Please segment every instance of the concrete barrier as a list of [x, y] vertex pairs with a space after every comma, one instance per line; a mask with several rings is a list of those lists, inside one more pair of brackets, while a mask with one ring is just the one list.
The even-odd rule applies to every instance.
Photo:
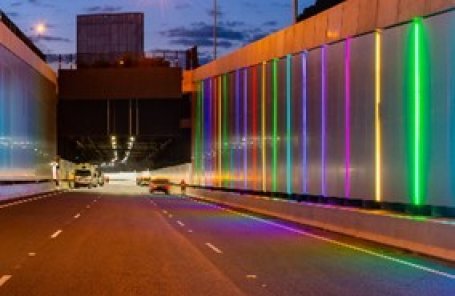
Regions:
[[189, 196], [200, 198], [217, 203], [279, 218], [336, 232], [427, 255], [455, 262], [455, 220], [399, 215], [381, 210], [365, 210], [334, 206], [274, 199], [265, 197], [246, 195], [201, 189], [190, 188], [188, 192]]
[[21, 184], [9, 185], [4, 185], [0, 186], [0, 202], [3, 202], [20, 198], [37, 194], [39, 194], [56, 190], [54, 182], [46, 182], [44, 183]]

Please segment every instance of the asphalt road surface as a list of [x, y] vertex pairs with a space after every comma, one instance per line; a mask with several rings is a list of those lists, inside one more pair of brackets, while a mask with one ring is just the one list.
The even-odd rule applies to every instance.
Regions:
[[455, 295], [455, 265], [371, 243], [291, 223], [234, 211], [215, 205], [176, 196], [150, 195], [142, 188], [110, 185], [101, 190], [80, 190], [31, 198], [0, 206], [0, 295], [232, 295]]

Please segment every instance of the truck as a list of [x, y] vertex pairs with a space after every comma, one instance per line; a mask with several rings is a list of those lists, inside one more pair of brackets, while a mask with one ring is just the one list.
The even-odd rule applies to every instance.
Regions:
[[93, 187], [97, 187], [99, 183], [98, 178], [98, 172], [95, 166], [87, 163], [83, 163], [76, 166], [74, 170], [74, 188], [85, 187], [89, 188], [89, 189]]

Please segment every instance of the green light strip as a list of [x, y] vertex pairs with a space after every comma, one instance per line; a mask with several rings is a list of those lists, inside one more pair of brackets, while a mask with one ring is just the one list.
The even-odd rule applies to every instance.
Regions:
[[278, 133], [278, 94], [278, 78], [277, 80], [278, 71], [277, 67], [278, 59], [274, 59], [273, 62], [273, 135], [273, 139], [272, 143], [273, 145], [272, 171], [272, 191], [277, 193], [277, 167], [278, 151], [277, 147], [278, 137], [277, 133]]
[[422, 159], [421, 147], [421, 143], [422, 124], [421, 120], [422, 104], [422, 90], [421, 86], [422, 82], [421, 70], [422, 66], [421, 47], [421, 18], [416, 18], [413, 22], [414, 32], [413, 36], [414, 40], [413, 48], [414, 60], [413, 58], [414, 68], [413, 78], [414, 80], [414, 199], [413, 201], [415, 205], [421, 205], [422, 201], [421, 182]]

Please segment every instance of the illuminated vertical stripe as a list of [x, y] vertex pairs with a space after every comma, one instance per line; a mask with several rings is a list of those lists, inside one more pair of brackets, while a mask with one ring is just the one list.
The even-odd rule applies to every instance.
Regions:
[[263, 62], [262, 67], [262, 96], [261, 101], [262, 99], [261, 106], [262, 106], [261, 111], [261, 120], [262, 138], [261, 136], [262, 144], [262, 189], [264, 192], [267, 191], [266, 174], [267, 173], [266, 166], [266, 66], [267, 66], [266, 62]]
[[222, 137], [224, 161], [223, 174], [223, 186], [227, 186], [227, 182], [229, 178], [230, 173], [229, 168], [229, 159], [228, 155], [229, 151], [229, 144], [227, 141], [228, 126], [226, 125], [228, 124], [227, 117], [227, 103], [228, 99], [227, 82], [227, 74], [224, 74], [223, 77], [223, 137]]
[[258, 172], [257, 167], [257, 146], [259, 142], [258, 140], [257, 121], [257, 70], [256, 66], [252, 66], [252, 102], [251, 106], [252, 112], [252, 140], [253, 144], [252, 149], [252, 164], [254, 172], [253, 173], [254, 179], [253, 185], [253, 189], [257, 189]]
[[382, 37], [380, 32], [376, 30], [375, 35], [375, 200], [379, 202], [382, 200], [382, 145], [381, 122], [380, 115], [381, 93], [381, 77], [382, 73], [381, 48], [382, 47], [381, 40]]
[[199, 154], [200, 129], [200, 103], [201, 99], [200, 99], [202, 92], [202, 83], [203, 82], [199, 81], [197, 86], [198, 88], [196, 100], [196, 103], [194, 107], [195, 126], [194, 147], [194, 166], [195, 182], [199, 185], [199, 180], [200, 172], [199, 174], [200, 164], [199, 166], [200, 158]]
[[[241, 116], [240, 104], [241, 92], [241, 71], [237, 69], [235, 77], [235, 112], [234, 116], [235, 124], [234, 149], [232, 151], [234, 156], [231, 160], [231, 169], [234, 173], [234, 178], [238, 181], [240, 181], [241, 171], [240, 148], [241, 138], [240, 126]], [[239, 187], [239, 184], [236, 182], [235, 184]]]
[[217, 77], [218, 85], [218, 136], [218, 186], [222, 186], [223, 175], [222, 164], [222, 100], [222, 76]]
[[291, 74], [292, 68], [292, 56], [288, 55], [286, 59], [286, 135], [286, 156], [287, 161], [286, 170], [286, 183], [287, 193], [290, 194], [292, 193], [292, 149], [291, 120], [291, 99], [292, 91], [291, 86], [292, 72]]
[[205, 156], [204, 158], [205, 148], [204, 150], [205, 145], [204, 136], [205, 138], [204, 127], [205, 125], [204, 110], [205, 82], [204, 80], [202, 81], [200, 107], [199, 105], [200, 111], [200, 142], [200, 167], [199, 171], [200, 175], [201, 185], [205, 185], [205, 176], [204, 179], [205, 173], [205, 165], [204, 167]]
[[414, 94], [413, 92], [414, 100], [414, 144], [413, 142], [414, 150], [414, 184], [413, 203], [416, 205], [421, 205], [423, 200], [423, 195], [422, 188], [423, 184], [422, 175], [423, 164], [422, 157], [422, 137], [423, 129], [422, 118], [423, 92], [422, 83], [423, 85], [422, 76], [422, 57], [423, 59], [422, 50], [422, 22], [421, 18], [415, 18], [413, 21], [413, 66]]
[[273, 125], [272, 130], [273, 134], [272, 139], [273, 137], [272, 144], [273, 144], [272, 149], [272, 192], [277, 192], [277, 172], [278, 150], [278, 110], [278, 59], [274, 59], [272, 64], [273, 70]]
[[351, 63], [351, 38], [347, 38], [345, 44], [345, 197], [349, 197], [351, 189], [350, 176], [351, 148], [351, 131], [350, 124], [351, 116], [350, 111], [351, 89], [351, 73], [350, 69]]
[[321, 109], [321, 191], [323, 196], [327, 195], [326, 194], [326, 101], [327, 75], [326, 70], [327, 72], [326, 63], [326, 53], [327, 47], [325, 44], [321, 49]]
[[302, 187], [303, 193], [307, 193], [307, 143], [308, 145], [307, 136], [307, 79], [307, 52], [302, 53]]
[[243, 88], [244, 86], [243, 103], [243, 156], [244, 184], [244, 188], [247, 189], [248, 187], [248, 120], [248, 113], [247, 115], [248, 109], [248, 68], [244, 68], [244, 83]]
[[321, 84], [321, 191], [323, 196], [327, 195], [326, 194], [325, 169], [326, 161], [326, 116], [327, 86], [327, 67], [326, 63], [327, 47], [325, 44], [321, 49], [321, 79], [322, 77]]
[[217, 98], [218, 90], [218, 81], [216, 76], [211, 78], [213, 83], [212, 96], [212, 110], [211, 108], [212, 116], [212, 126], [211, 133], [212, 140], [211, 144], [212, 162], [212, 186], [218, 186], [218, 111], [218, 96]]
[[212, 79], [208, 77], [208, 90], [206, 98], [206, 111], [205, 115], [206, 119], [206, 159], [207, 157], [206, 166], [206, 171], [205, 176], [206, 174], [207, 185], [212, 185], [211, 178], [213, 166], [212, 167], [211, 147], [211, 143], [212, 125], [211, 127], [213, 113], [212, 112], [212, 100], [213, 86]]

